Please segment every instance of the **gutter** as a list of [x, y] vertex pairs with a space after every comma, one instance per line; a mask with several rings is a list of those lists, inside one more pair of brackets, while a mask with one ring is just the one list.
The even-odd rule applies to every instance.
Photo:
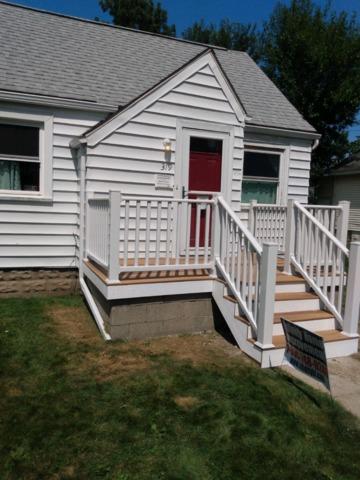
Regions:
[[22, 93], [24, 92], [15, 92], [3, 90], [0, 90], [0, 101], [9, 102], [13, 102], [37, 105], [38, 106], [53, 107], [77, 109], [78, 110], [106, 113], [115, 113], [119, 108], [116, 106], [83, 100], [79, 100], [68, 98], [49, 96], [45, 95]]
[[245, 132], [252, 133], [258, 133], [271, 135], [276, 134], [284, 137], [288, 137], [308, 139], [313, 139], [315, 144], [321, 137], [320, 133], [314, 132], [299, 130], [295, 130], [278, 127], [270, 127], [257, 125], [249, 123], [245, 125]]

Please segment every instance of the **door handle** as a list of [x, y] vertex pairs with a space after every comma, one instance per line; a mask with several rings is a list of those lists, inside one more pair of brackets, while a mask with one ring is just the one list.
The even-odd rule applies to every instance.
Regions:
[[182, 198], [184, 199], [186, 197], [187, 193], [185, 189], [185, 186], [182, 186]]

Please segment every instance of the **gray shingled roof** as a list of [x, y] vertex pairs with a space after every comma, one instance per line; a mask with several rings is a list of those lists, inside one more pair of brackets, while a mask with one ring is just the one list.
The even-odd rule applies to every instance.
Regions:
[[[5, 90], [83, 100], [116, 106], [124, 106], [206, 50], [207, 46], [146, 33], [39, 11], [0, 2], [0, 90]], [[252, 124], [308, 131], [315, 131], [246, 53], [215, 48], [216, 56], [251, 119]]]

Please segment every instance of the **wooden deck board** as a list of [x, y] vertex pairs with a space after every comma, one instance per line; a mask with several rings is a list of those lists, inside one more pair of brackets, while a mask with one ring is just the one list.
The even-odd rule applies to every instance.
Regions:
[[[158, 271], [128, 272], [121, 274], [118, 281], [112, 282], [110, 284], [125, 285], [132, 285], [141, 284], [174, 282], [195, 281], [208, 280], [212, 279], [209, 270], [205, 269], [188, 269], [190, 270], [168, 271], [164, 270]], [[106, 284], [109, 284], [109, 280], [105, 272], [97, 265], [93, 262], [85, 259], [84, 263], [93, 273], [97, 275], [100, 280]]]

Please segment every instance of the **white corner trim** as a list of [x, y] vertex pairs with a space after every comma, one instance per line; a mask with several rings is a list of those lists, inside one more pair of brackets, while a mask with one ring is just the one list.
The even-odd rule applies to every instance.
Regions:
[[89, 147], [94, 147], [105, 138], [144, 110], [163, 96], [185, 81], [194, 74], [206, 66], [210, 67], [223, 90], [239, 121], [243, 126], [245, 121], [246, 115], [218, 65], [218, 63], [212, 52], [207, 52], [199, 57], [169, 78], [164, 80], [161, 84], [157, 86], [104, 123], [100, 125], [85, 136]]

